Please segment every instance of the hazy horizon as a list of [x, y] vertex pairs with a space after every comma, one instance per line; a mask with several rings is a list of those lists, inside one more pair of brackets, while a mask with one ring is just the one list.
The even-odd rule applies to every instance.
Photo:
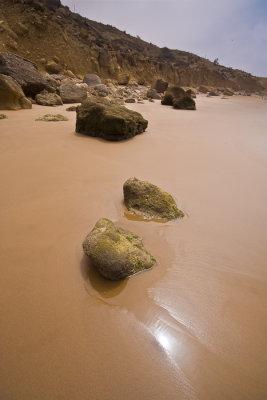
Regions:
[[226, 0], [222, 3], [218, 0], [202, 0], [200, 4], [198, 0], [102, 0], [95, 1], [79, 0], [61, 0], [62, 4], [69, 6], [70, 10], [96, 21], [111, 25], [134, 36], [139, 36], [144, 40], [159, 46], [191, 52], [212, 61], [217, 57], [221, 65], [243, 70], [257, 76], [267, 77], [267, 0]]

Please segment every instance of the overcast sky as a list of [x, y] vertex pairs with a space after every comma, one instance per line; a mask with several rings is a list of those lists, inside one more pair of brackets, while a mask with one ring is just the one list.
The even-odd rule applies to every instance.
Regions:
[[134, 36], [138, 35], [143, 39], [159, 46], [188, 51], [212, 60], [218, 57], [220, 64], [230, 67], [242, 69], [255, 75], [267, 77], [267, 0], [93, 0], [61, 0], [62, 4], [69, 6], [70, 10], [78, 13], [90, 19], [114, 26]]

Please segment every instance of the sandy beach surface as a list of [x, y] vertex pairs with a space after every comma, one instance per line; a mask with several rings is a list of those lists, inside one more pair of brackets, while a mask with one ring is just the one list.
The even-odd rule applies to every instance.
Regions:
[[[1, 268], [0, 291], [0, 400], [263, 400], [267, 398], [267, 267], [267, 101], [250, 97], [217, 98], [197, 97], [197, 111], [179, 111], [153, 103], [129, 105], [130, 109], [140, 111], [149, 121], [147, 132], [126, 142], [114, 143], [75, 134], [75, 112], [66, 112], [67, 105], [53, 108], [34, 105], [32, 110], [7, 111], [8, 119], [0, 120], [0, 179], [1, 185], [0, 208], [0, 258]], [[142, 236], [146, 247], [158, 261], [154, 269], [120, 282], [109, 282], [99, 276], [83, 255], [81, 243], [100, 217], [106, 217]], [[122, 186], [125, 180], [133, 176], [152, 182], [172, 194], [186, 215], [182, 220], [164, 223], [132, 221], [125, 218], [122, 197]], [[69, 118], [68, 122], [36, 122], [36, 118], [47, 113], [61, 113]]]

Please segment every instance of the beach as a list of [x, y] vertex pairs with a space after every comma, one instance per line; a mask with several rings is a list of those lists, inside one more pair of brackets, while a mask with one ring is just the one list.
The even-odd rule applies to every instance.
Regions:
[[[260, 98], [236, 96], [226, 99], [197, 96], [197, 111], [175, 110], [159, 103], [129, 104], [129, 108], [140, 112], [149, 122], [146, 132], [124, 142], [109, 142], [75, 133], [76, 112], [66, 112], [67, 106], [49, 107], [34, 105], [32, 110], [4, 111], [8, 118], [0, 121], [0, 179], [1, 185], [0, 208], [0, 261], [1, 267], [0, 300], [1, 304], [0, 325], [1, 336], [0, 347], [0, 398], [4, 400], [117, 400], [121, 399], [134, 400], [264, 400], [267, 396], [267, 292], [266, 288], [267, 274], [267, 102]], [[158, 261], [154, 268], [122, 281], [110, 282], [101, 277], [83, 254], [82, 241], [100, 217], [109, 218], [117, 224], [142, 236], [146, 248]], [[134, 176], [151, 182], [172, 194], [185, 214], [185, 218], [165, 223], [130, 220], [124, 214], [122, 186], [127, 179]], [[70, 118], [65, 122], [43, 122], [34, 120], [48, 113], [59, 113]]]

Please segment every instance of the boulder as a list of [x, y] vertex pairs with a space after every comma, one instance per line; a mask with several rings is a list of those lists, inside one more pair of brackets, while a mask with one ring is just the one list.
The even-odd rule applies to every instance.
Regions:
[[161, 99], [161, 97], [158, 93], [156, 89], [148, 89], [147, 94], [146, 92], [146, 96], [149, 98], [156, 99]]
[[101, 98], [95, 98], [94, 100], [88, 99], [82, 105], [77, 108], [76, 132], [85, 134], [94, 137], [99, 137], [111, 141], [118, 141], [130, 138], [145, 131], [147, 127], [148, 123], [139, 113], [128, 109], [114, 102], [109, 102], [108, 100]]
[[163, 93], [167, 90], [168, 86], [168, 82], [165, 81], [161, 79], [157, 79], [157, 81], [156, 81], [154, 86], [157, 92], [159, 93]]
[[93, 87], [99, 84], [101, 84], [101, 80], [99, 76], [95, 74], [86, 74], [84, 77], [83, 82], [87, 84], [89, 88], [90, 87]]
[[223, 95], [228, 96], [233, 96], [234, 95], [234, 91], [230, 90], [232, 89], [227, 88], [223, 91]]
[[127, 98], [126, 100], [125, 98], [125, 103], [135, 103], [135, 99], [133, 98]]
[[45, 90], [38, 94], [36, 95], [35, 99], [37, 104], [47, 106], [51, 106], [62, 105], [63, 103], [61, 97], [55, 93], [50, 93]]
[[202, 85], [198, 88], [199, 92], [204, 93], [208, 93], [210, 91], [210, 87], [203, 85]]
[[30, 95], [35, 95], [45, 89], [51, 92], [51, 87], [44, 78], [39, 72], [36, 64], [26, 59], [16, 55], [12, 53], [0, 53], [0, 74], [4, 74], [9, 76], [13, 78], [21, 87], [26, 96]]
[[107, 86], [104, 84], [99, 84], [95, 86], [94, 85], [94, 90], [100, 95], [104, 97], [107, 96], [108, 96], [109, 92]]
[[192, 110], [196, 110], [196, 105], [194, 100], [189, 96], [185, 96], [182, 98], [178, 99], [174, 99], [173, 102], [173, 108], [176, 109]]
[[114, 225], [114, 223], [108, 219], [102, 217], [95, 225], [93, 229], [86, 237], [83, 243], [83, 248], [84, 252], [89, 258], [93, 265], [96, 267], [103, 277], [110, 280], [120, 280], [137, 273], [150, 268], [154, 265], [156, 261], [151, 254], [148, 253], [144, 246], [141, 238], [129, 231], [123, 229]]
[[136, 215], [144, 219], [158, 219], [169, 220], [184, 216], [183, 212], [179, 210], [173, 197], [158, 187], [148, 182], [140, 180], [136, 178], [130, 178], [123, 184], [124, 202], [126, 207], [131, 214]]
[[185, 90], [183, 88], [176, 86], [171, 86], [173, 87], [169, 87], [165, 93], [163, 98], [161, 102], [161, 104], [166, 105], [173, 105], [173, 100], [175, 99], [179, 99], [183, 98], [186, 94]]
[[130, 80], [130, 76], [128, 74], [122, 73], [118, 76], [118, 84], [121, 85], [126, 85], [128, 84]]
[[26, 98], [21, 88], [18, 83], [11, 77], [0, 73], [0, 109], [5, 110], [10, 110], [29, 109], [33, 107], [31, 101]]
[[64, 104], [65, 103], [80, 103], [84, 101], [87, 97], [87, 91], [85, 88], [79, 87], [74, 84], [65, 84], [67, 85], [62, 85], [58, 88], [59, 94]]
[[59, 74], [63, 69], [63, 67], [61, 65], [54, 61], [51, 61], [47, 63], [45, 67], [46, 71], [51, 74]]

